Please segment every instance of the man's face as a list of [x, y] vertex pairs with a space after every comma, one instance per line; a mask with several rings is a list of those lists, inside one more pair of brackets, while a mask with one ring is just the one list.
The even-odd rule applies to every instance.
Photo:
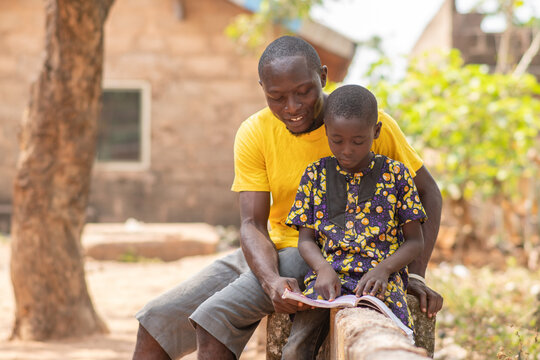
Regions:
[[284, 123], [289, 131], [294, 134], [302, 134], [313, 130], [322, 124], [322, 114], [324, 98], [324, 93], [322, 89], [325, 85], [327, 71], [325, 66], [321, 68], [321, 73], [309, 68], [305, 58], [301, 56], [294, 56], [274, 60], [263, 67], [260, 82], [264, 92], [268, 106], [274, 115]]

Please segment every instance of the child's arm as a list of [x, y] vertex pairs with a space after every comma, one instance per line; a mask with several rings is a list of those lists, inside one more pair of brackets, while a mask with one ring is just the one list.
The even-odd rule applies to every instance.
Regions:
[[383, 299], [386, 291], [390, 274], [396, 272], [410, 263], [422, 253], [423, 249], [423, 238], [420, 221], [416, 220], [405, 223], [402, 227], [405, 242], [398, 248], [396, 252], [382, 261], [374, 268], [362, 277], [355, 289], [357, 296], [360, 296], [369, 294]]
[[330, 264], [326, 261], [321, 252], [321, 249], [315, 244], [315, 230], [308, 228], [302, 226], [299, 230], [299, 237], [298, 248], [301, 255], [306, 262], [317, 275], [315, 286], [315, 291], [326, 299], [331, 301], [341, 294], [341, 283], [336, 273]]

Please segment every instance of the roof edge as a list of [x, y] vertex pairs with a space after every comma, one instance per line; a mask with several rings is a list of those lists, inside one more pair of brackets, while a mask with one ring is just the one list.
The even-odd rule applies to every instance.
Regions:
[[[351, 60], [355, 53], [357, 43], [344, 35], [326, 26], [309, 19], [298, 19], [286, 24], [287, 28], [306, 40], [312, 43], [338, 55], [344, 58]], [[254, 12], [258, 11], [262, 0], [227, 0], [249, 11]]]

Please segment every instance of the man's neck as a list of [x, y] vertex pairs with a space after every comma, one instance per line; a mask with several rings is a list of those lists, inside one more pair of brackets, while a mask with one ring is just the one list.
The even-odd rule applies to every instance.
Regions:
[[323, 96], [323, 105], [321, 110], [320, 110], [319, 114], [310, 127], [306, 130], [300, 133], [294, 133], [290, 132], [294, 135], [297, 136], [309, 133], [318, 129], [324, 124], [324, 114], [326, 105], [326, 101], [328, 96], [329, 95], [325, 93]]

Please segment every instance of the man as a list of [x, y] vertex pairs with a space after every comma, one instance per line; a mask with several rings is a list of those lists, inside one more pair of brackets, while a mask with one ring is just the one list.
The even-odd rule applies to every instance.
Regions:
[[[145, 306], [137, 315], [140, 325], [134, 359], [174, 359], [198, 349], [198, 359], [237, 359], [261, 318], [272, 312], [293, 313], [303, 309], [300, 303], [280, 298], [285, 288], [297, 291], [308, 268], [296, 250], [298, 233], [283, 224], [292, 204], [302, 172], [309, 163], [330, 154], [323, 123], [323, 113], [326, 95], [323, 91], [327, 77], [327, 67], [321, 65], [319, 57], [311, 45], [296, 37], [284, 36], [271, 43], [264, 52], [259, 63], [260, 84], [265, 95], [268, 107], [251, 116], [240, 126], [235, 141], [235, 179], [232, 189], [239, 192], [242, 252], [238, 251], [215, 262], [191, 279], [157, 298]], [[395, 121], [381, 111], [378, 118], [383, 124], [381, 134], [373, 146], [374, 152], [383, 154], [406, 164], [413, 175], [429, 220], [422, 227], [426, 245], [422, 257], [409, 266], [409, 271], [419, 276], [409, 281], [408, 291], [419, 298], [422, 310], [433, 316], [442, 306], [442, 297], [421, 282], [438, 232], [442, 200], [438, 187], [418, 156], [406, 141]], [[326, 334], [322, 334], [313, 343], [320, 344]]]

